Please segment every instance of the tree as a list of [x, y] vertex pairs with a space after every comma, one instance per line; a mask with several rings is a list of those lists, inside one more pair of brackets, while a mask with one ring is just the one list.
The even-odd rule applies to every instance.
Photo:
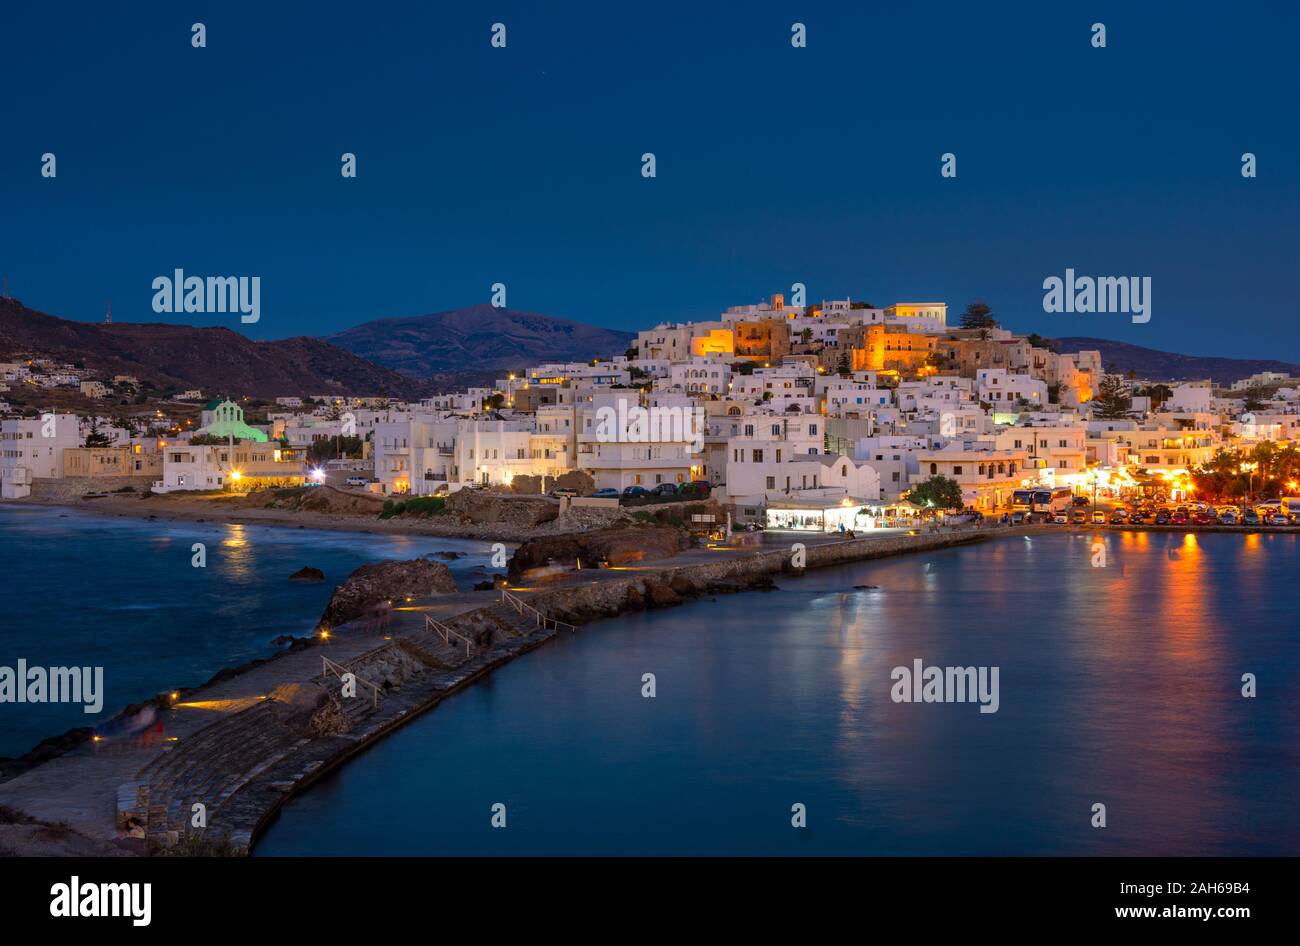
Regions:
[[842, 376], [846, 376], [851, 374], [851, 364], [849, 354], [846, 352], [841, 355], [837, 368], [837, 373]]
[[962, 329], [991, 329], [997, 327], [998, 323], [992, 316], [992, 311], [990, 307], [979, 299], [968, 304], [964, 313], [962, 314], [960, 324]]
[[112, 445], [112, 438], [99, 430], [98, 418], [92, 418], [90, 429], [85, 441], [84, 446], [88, 448], [97, 448], [108, 447]]
[[1267, 393], [1263, 387], [1259, 385], [1255, 385], [1245, 391], [1244, 398], [1243, 412], [1255, 412], [1263, 410], [1267, 407]]
[[1055, 352], [1056, 350], [1056, 344], [1054, 340], [1046, 338], [1036, 333], [1032, 333], [1025, 337], [1030, 345], [1036, 348], [1040, 348]]
[[1119, 374], [1105, 374], [1100, 382], [1097, 395], [1094, 399], [1093, 417], [1097, 419], [1126, 419], [1130, 415], [1132, 400], [1129, 386]]
[[805, 327], [800, 334], [802, 343], [807, 345], [811, 341], [813, 333], [811, 328]]
[[1139, 395], [1151, 398], [1152, 409], [1157, 409], [1167, 401], [1172, 395], [1172, 390], [1168, 385], [1157, 383], [1143, 388], [1135, 392]]
[[961, 488], [957, 481], [942, 475], [935, 475], [913, 487], [907, 495], [907, 499], [915, 505], [922, 507], [945, 509], [963, 509], [964, 501]]
[[324, 466], [327, 461], [338, 458], [361, 458], [363, 451], [363, 442], [359, 437], [351, 436], [335, 436], [312, 442], [308, 447], [306, 453], [307, 461], [313, 466]]

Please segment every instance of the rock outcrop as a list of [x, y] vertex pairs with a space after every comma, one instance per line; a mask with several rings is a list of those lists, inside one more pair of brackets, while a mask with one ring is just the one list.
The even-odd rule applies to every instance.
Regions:
[[550, 498], [518, 496], [489, 492], [485, 490], [462, 489], [448, 496], [446, 512], [466, 523], [496, 525], [503, 525], [523, 529], [529, 529], [558, 517], [558, 503]]
[[616, 565], [670, 558], [687, 547], [688, 539], [683, 531], [674, 527], [647, 525], [618, 526], [581, 533], [574, 533], [530, 539], [519, 547], [510, 560], [508, 573], [511, 579], [521, 578], [531, 569], [554, 564], [569, 565], [581, 561], [583, 566]]
[[344, 583], [336, 588], [319, 622], [322, 627], [331, 628], [363, 616], [376, 607], [410, 596], [421, 597], [433, 594], [455, 593], [458, 589], [447, 565], [421, 558], [409, 561], [387, 561], [362, 566], [353, 572]]
[[326, 577], [323, 571], [312, 567], [306, 566], [288, 577], [290, 581], [306, 583], [316, 583], [323, 582]]

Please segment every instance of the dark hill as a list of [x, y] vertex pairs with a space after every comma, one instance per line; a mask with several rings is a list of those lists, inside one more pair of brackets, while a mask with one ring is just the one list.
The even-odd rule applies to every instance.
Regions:
[[366, 323], [329, 337], [329, 341], [361, 357], [412, 376], [424, 378], [467, 372], [485, 372], [490, 379], [493, 371], [516, 369], [545, 362], [582, 361], [624, 353], [634, 336], [630, 333], [606, 329], [557, 318], [482, 304], [466, 308], [425, 315], [384, 319]]
[[1126, 375], [1131, 372], [1139, 378], [1161, 380], [1182, 380], [1211, 379], [1221, 387], [1263, 371], [1284, 372], [1293, 376], [1300, 375], [1300, 365], [1281, 361], [1264, 359], [1243, 359], [1213, 356], [1195, 356], [1166, 352], [1111, 340], [1087, 337], [1066, 337], [1052, 340], [1057, 351], [1068, 352], [1087, 350], [1099, 350], [1105, 371]]
[[294, 395], [329, 394], [381, 395], [414, 398], [428, 394], [433, 386], [426, 380], [404, 376], [320, 339], [301, 337], [272, 341], [254, 341], [226, 327], [196, 327], [159, 323], [118, 323], [110, 325], [66, 320], [27, 308], [15, 299], [0, 299], [0, 358], [27, 351], [67, 363], [80, 363], [102, 375], [131, 374], [160, 388], [201, 388], [206, 392], [221, 391], [265, 398]]

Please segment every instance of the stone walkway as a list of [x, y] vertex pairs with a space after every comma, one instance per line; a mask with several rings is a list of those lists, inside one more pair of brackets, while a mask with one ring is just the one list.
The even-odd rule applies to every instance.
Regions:
[[[65, 824], [91, 839], [111, 843], [124, 836], [118, 810], [137, 810], [142, 800], [147, 813], [166, 812], [168, 825], [178, 820], [183, 807], [188, 820], [188, 799], [205, 799], [210, 817], [256, 774], [257, 767], [287, 755], [301, 739], [275, 720], [269, 697], [279, 687], [294, 683], [321, 686], [322, 656], [346, 666], [379, 648], [398, 646], [394, 641], [408, 638], [434, 661], [428, 669], [443, 672], [464, 662], [464, 651], [447, 647], [425, 628], [425, 615], [447, 622], [500, 600], [494, 592], [467, 592], [448, 598], [419, 600], [393, 612], [393, 622], [385, 629], [367, 629], [355, 624], [338, 629], [326, 644], [280, 655], [241, 674], [187, 694], [184, 701], [163, 714], [161, 732], [142, 737], [103, 738], [36, 767], [0, 785], [0, 804], [15, 808], [43, 821]], [[125, 788], [143, 784], [158, 788], [139, 799]], [[358, 698], [347, 703], [371, 705], [358, 686]]]

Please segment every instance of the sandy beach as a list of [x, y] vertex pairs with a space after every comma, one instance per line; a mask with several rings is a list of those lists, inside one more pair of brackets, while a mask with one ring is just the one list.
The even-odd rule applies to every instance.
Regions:
[[[3, 501], [3, 505], [22, 507], [38, 506], [70, 509], [102, 515], [156, 520], [253, 524], [295, 528], [386, 534], [424, 535], [453, 538], [498, 540], [512, 544], [529, 537], [514, 525], [465, 522], [453, 517], [421, 517], [399, 516], [383, 520], [376, 514], [357, 512], [321, 512], [255, 505], [256, 495], [205, 495], [201, 496], [155, 495], [109, 495], [71, 500], [24, 499]], [[535, 530], [539, 534], [549, 534], [553, 529]]]

